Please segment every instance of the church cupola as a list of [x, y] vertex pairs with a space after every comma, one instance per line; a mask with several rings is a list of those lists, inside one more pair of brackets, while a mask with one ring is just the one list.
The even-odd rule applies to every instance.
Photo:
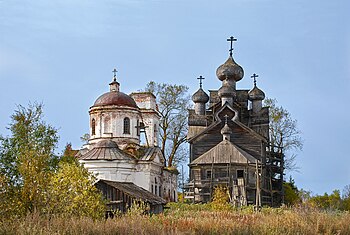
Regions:
[[117, 77], [116, 76], [117, 71], [114, 67], [114, 70], [112, 72], [114, 73], [113, 80], [109, 85], [110, 87], [110, 91], [119, 92], [119, 89], [120, 85], [117, 81]]
[[226, 40], [231, 42], [230, 54], [229, 57], [224, 64], [221, 65], [217, 68], [216, 73], [217, 76], [220, 81], [224, 81], [227, 80], [230, 85], [234, 89], [236, 89], [236, 82], [241, 80], [243, 78], [244, 74], [243, 68], [234, 61], [233, 56], [233, 42], [238, 40], [231, 36], [231, 37]]
[[223, 81], [223, 85], [222, 86], [218, 91], [218, 96], [221, 98], [222, 106], [227, 102], [228, 104], [232, 106], [233, 104], [234, 99], [236, 95], [236, 92], [232, 86], [230, 85], [228, 80], [227, 79]]
[[89, 144], [92, 146], [101, 140], [108, 139], [115, 141], [122, 150], [129, 143], [138, 145], [140, 142], [137, 126], [140, 119], [140, 109], [137, 105], [134, 99], [120, 90], [120, 85], [117, 81], [116, 72], [118, 71], [114, 68], [113, 73], [114, 73], [113, 80], [109, 85], [109, 91], [99, 96], [89, 110], [90, 120], [90, 135]]
[[228, 117], [229, 116], [225, 115], [225, 124], [223, 128], [221, 129], [221, 133], [223, 137], [223, 141], [224, 140], [230, 141], [230, 137], [232, 133], [232, 129], [228, 126], [227, 121]]
[[192, 99], [192, 100], [195, 104], [195, 113], [198, 115], [205, 115], [205, 106], [208, 101], [209, 101], [209, 97], [202, 88], [202, 80], [206, 78], [203, 77], [201, 75], [198, 79], [200, 80], [200, 88], [193, 94]]
[[259, 76], [255, 73], [250, 77], [254, 79], [254, 85], [253, 89], [251, 89], [248, 93], [248, 98], [252, 103], [252, 109], [253, 113], [258, 113], [262, 108], [262, 100], [266, 99], [265, 98], [265, 93], [257, 87], [256, 82], [256, 78]]

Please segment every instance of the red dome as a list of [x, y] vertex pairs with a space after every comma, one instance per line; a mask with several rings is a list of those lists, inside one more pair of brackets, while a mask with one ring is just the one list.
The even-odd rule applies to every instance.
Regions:
[[110, 91], [98, 97], [93, 106], [93, 107], [98, 106], [117, 105], [115, 106], [126, 106], [135, 108], [139, 108], [138, 107], [134, 100], [129, 96], [124, 93], [120, 92]]

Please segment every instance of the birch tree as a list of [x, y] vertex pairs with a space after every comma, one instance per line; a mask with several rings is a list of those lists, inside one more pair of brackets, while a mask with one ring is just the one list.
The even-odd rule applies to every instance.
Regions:
[[176, 166], [176, 165], [185, 160], [187, 153], [187, 149], [182, 145], [186, 142], [187, 128], [187, 110], [189, 107], [189, 103], [190, 97], [188, 93], [188, 87], [183, 85], [160, 83], [156, 83], [152, 81], [146, 85], [146, 90], [153, 93], [157, 98], [158, 110], [161, 117], [160, 121], [160, 125], [161, 150], [166, 158], [168, 167]]
[[271, 147], [272, 145], [271, 151], [276, 152], [284, 151], [285, 159], [285, 168], [288, 170], [296, 170], [297, 168], [295, 161], [297, 151], [301, 151], [303, 147], [303, 141], [301, 137], [301, 132], [298, 128], [297, 124], [297, 120], [293, 119], [290, 113], [285, 109], [281, 106], [277, 106], [277, 100], [268, 98], [264, 102], [265, 106], [269, 106], [269, 117], [270, 121], [269, 130], [269, 136]]

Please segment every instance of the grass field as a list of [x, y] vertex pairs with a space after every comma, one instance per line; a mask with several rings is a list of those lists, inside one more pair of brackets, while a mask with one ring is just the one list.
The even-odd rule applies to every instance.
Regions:
[[150, 216], [141, 214], [136, 210], [124, 215], [118, 216], [113, 219], [94, 221], [88, 218], [61, 218], [57, 217], [49, 218], [33, 214], [29, 215], [25, 218], [19, 219], [2, 220], [0, 223], [0, 234], [280, 234], [350, 234], [350, 213], [333, 211], [328, 212], [320, 211], [313, 209], [297, 208], [264, 208], [259, 212], [254, 212], [252, 207], [248, 207], [243, 209], [221, 208], [213, 208], [210, 204], [206, 205], [189, 205], [172, 203], [164, 214]]

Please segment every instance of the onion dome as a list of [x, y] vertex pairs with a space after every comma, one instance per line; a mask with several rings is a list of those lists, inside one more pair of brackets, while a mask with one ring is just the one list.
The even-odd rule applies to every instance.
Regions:
[[254, 88], [248, 92], [248, 98], [250, 101], [257, 100], [264, 100], [265, 98], [265, 93], [261, 90], [255, 85], [254, 84]]
[[217, 76], [220, 81], [224, 81], [226, 79], [232, 79], [236, 81], [236, 82], [242, 79], [244, 75], [244, 72], [242, 67], [236, 63], [231, 55], [229, 57], [224, 64], [221, 65], [217, 68], [216, 73]]
[[228, 126], [227, 122], [221, 130], [221, 134], [223, 135], [228, 134], [232, 134], [232, 129]]
[[209, 97], [202, 88], [198, 88], [200, 89], [194, 93], [192, 97], [192, 101], [195, 103], [207, 103], [209, 101]]
[[122, 92], [111, 91], [106, 93], [105, 93], [96, 99], [95, 103], [94, 103], [93, 107], [98, 106], [106, 106], [110, 105], [121, 106], [125, 106], [134, 108], [138, 108], [137, 104], [136, 103], [131, 97], [126, 94]]
[[235, 91], [232, 86], [230, 86], [227, 82], [227, 81], [226, 79], [223, 85], [218, 91], [219, 98], [220, 97], [233, 97], [235, 95]]

